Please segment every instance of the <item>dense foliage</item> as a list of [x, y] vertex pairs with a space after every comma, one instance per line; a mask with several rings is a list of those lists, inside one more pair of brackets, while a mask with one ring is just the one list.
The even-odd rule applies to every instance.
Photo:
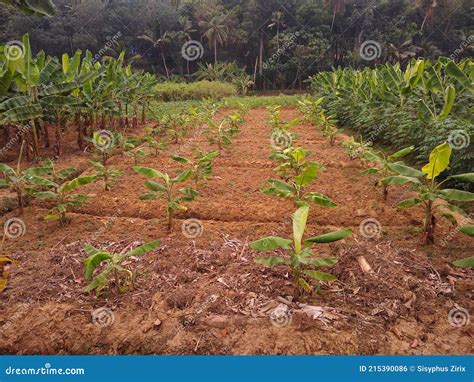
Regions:
[[447, 140], [453, 148], [450, 171], [445, 174], [472, 172], [474, 156], [473, 144], [474, 140], [474, 128], [472, 121], [474, 66], [473, 61], [467, 59], [457, 63], [448, 59], [440, 59], [433, 63], [427, 60], [412, 61], [403, 71], [398, 63], [394, 65], [387, 63], [372, 69], [355, 70], [349, 68], [320, 73], [311, 78], [311, 86], [318, 95], [324, 96], [323, 106], [331, 113], [335, 115], [340, 125], [360, 133], [366, 142], [376, 142], [402, 149], [408, 146], [415, 146], [412, 155], [417, 162], [424, 162], [433, 148]]
[[[235, 62], [240, 68], [244, 68], [258, 87], [275, 88], [299, 86], [309, 75], [338, 66], [362, 66], [385, 62], [399, 62], [404, 66], [413, 56], [434, 59], [441, 55], [458, 59], [472, 55], [473, 15], [472, 2], [451, 0], [293, 0], [282, 2], [278, 0], [220, 0], [102, 1], [96, 0], [82, 1], [54, 0], [57, 10], [55, 17], [33, 19], [8, 7], [0, 6], [0, 42], [19, 40], [21, 35], [35, 28], [31, 41], [37, 50], [44, 50], [47, 54], [59, 56], [65, 52], [71, 55], [78, 49], [90, 49], [99, 61], [106, 56], [116, 57], [125, 48], [127, 63], [133, 62], [135, 66], [169, 78], [197, 73], [200, 64], [220, 62]], [[368, 40], [377, 41], [381, 48], [380, 57], [370, 62], [363, 60], [359, 53], [361, 45]], [[195, 61], [187, 61], [182, 54], [183, 44], [192, 40], [200, 42], [204, 49]]]

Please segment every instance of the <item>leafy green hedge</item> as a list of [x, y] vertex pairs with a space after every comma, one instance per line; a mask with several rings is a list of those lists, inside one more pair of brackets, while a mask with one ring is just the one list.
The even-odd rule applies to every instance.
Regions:
[[224, 97], [236, 95], [237, 93], [237, 89], [233, 84], [217, 81], [211, 81], [204, 80], [192, 83], [184, 83], [166, 82], [158, 84], [155, 89], [158, 93], [159, 99], [163, 101], [171, 101], [194, 100], [204, 99], [207, 98], [220, 99]]

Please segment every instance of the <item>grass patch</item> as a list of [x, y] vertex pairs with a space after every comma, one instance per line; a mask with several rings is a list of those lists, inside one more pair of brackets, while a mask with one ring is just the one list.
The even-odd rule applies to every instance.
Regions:
[[186, 83], [166, 82], [158, 84], [155, 88], [159, 94], [159, 99], [166, 102], [170, 101], [199, 100], [207, 98], [219, 99], [237, 94], [237, 89], [233, 84], [217, 81], [210, 81], [205, 80], [191, 83]]
[[240, 103], [244, 104], [250, 108], [259, 108], [263, 107], [280, 105], [286, 107], [290, 107], [297, 106], [297, 102], [301, 99], [301, 95], [280, 95], [276, 96], [253, 96], [239, 97], [237, 96], [227, 97], [222, 100], [223, 107], [227, 107], [232, 108], [238, 107]]

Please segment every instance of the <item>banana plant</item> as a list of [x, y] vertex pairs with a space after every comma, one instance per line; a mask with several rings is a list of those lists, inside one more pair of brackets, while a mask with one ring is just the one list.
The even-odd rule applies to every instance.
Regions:
[[[97, 295], [113, 280], [118, 293], [123, 293], [129, 286], [133, 286], [134, 272], [126, 267], [125, 263], [129, 258], [142, 256], [160, 246], [160, 239], [138, 247], [124, 254], [118, 253], [111, 253], [105, 250], [99, 249], [88, 244], [83, 248], [88, 256], [84, 261], [84, 279], [91, 282], [85, 288], [85, 292], [91, 292], [95, 290]], [[99, 273], [94, 275], [97, 269], [102, 269]]]
[[22, 0], [0, 0], [4, 4], [14, 7], [29, 15], [42, 16], [46, 16], [53, 17], [56, 13], [56, 8], [51, 0], [38, 0], [34, 1]]
[[3, 179], [0, 179], [0, 188], [8, 188], [11, 192], [16, 194], [20, 214], [23, 214], [24, 210], [25, 202], [25, 197], [28, 191], [32, 184], [33, 177], [32, 173], [32, 169], [27, 169], [22, 171], [20, 166], [21, 162], [22, 153], [24, 144], [22, 144], [18, 161], [17, 165], [15, 169], [3, 163], [0, 163], [0, 173], [3, 173], [4, 177]]
[[328, 207], [334, 207], [337, 205], [325, 195], [318, 192], [305, 192], [306, 187], [317, 178], [318, 171], [321, 167], [317, 162], [308, 162], [304, 170], [298, 175], [287, 181], [275, 179], [270, 179], [266, 182], [270, 185], [261, 191], [266, 194], [277, 196], [288, 199], [292, 199], [297, 207], [310, 202]]
[[118, 178], [123, 175], [123, 171], [120, 170], [112, 166], [108, 166], [104, 165], [100, 162], [91, 160], [90, 162], [96, 171], [95, 175], [98, 181], [102, 179], [104, 187], [104, 191], [110, 191], [115, 184]]
[[70, 220], [67, 216], [67, 212], [73, 207], [86, 205], [89, 197], [87, 195], [72, 193], [80, 186], [88, 184], [97, 180], [96, 175], [77, 177], [61, 185], [52, 181], [45, 177], [38, 184], [45, 187], [49, 187], [49, 190], [45, 191], [40, 191], [35, 189], [31, 190], [31, 193], [35, 198], [52, 201], [55, 205], [44, 218], [46, 220], [59, 220], [60, 225], [63, 226], [67, 224]]
[[358, 143], [352, 136], [350, 139], [342, 143], [342, 145], [350, 159], [363, 158], [369, 153], [373, 150], [371, 141], [364, 141], [361, 139]]
[[175, 190], [175, 186], [186, 181], [192, 177], [192, 169], [186, 169], [179, 172], [175, 177], [171, 177], [167, 174], [151, 168], [146, 167], [134, 166], [133, 170], [137, 173], [150, 179], [156, 179], [160, 181], [148, 180], [143, 184], [152, 192], [140, 195], [139, 200], [153, 200], [157, 198], [164, 199], [166, 202], [167, 227], [170, 232], [172, 231], [173, 221], [174, 214], [176, 210], [186, 210], [186, 207], [182, 204], [193, 201], [199, 194], [194, 188], [185, 187]]
[[326, 115], [324, 111], [321, 111], [319, 115], [319, 122], [322, 126], [323, 135], [327, 137], [331, 146], [332, 146], [336, 143], [335, 142], [337, 135], [341, 133], [344, 129], [338, 129], [336, 126], [337, 121], [335, 119], [333, 115]]
[[211, 119], [208, 122], [209, 129], [205, 130], [204, 134], [208, 135], [208, 139], [211, 144], [216, 144], [219, 151], [231, 144], [233, 136], [239, 132], [237, 128], [229, 126], [225, 119], [221, 121], [218, 125]]
[[[384, 152], [381, 151], [377, 152], [373, 150], [367, 150], [364, 155], [364, 159], [369, 162], [375, 163], [376, 165], [362, 171], [362, 174], [366, 175], [371, 174], [378, 174], [384, 178], [391, 174], [396, 173], [396, 169], [401, 165], [405, 164], [401, 161], [396, 160], [403, 157], [404, 157], [410, 153], [414, 150], [414, 146], [410, 146], [400, 150], [388, 156], [386, 156]], [[384, 200], [387, 200], [388, 194], [388, 188], [389, 186], [385, 184], [381, 184], [377, 180], [376, 185], [383, 187], [383, 194]]]
[[153, 152], [155, 156], [159, 156], [164, 150], [166, 150], [167, 146], [162, 140], [158, 141], [156, 138], [151, 135], [148, 135], [143, 138], [143, 141], [146, 147], [147, 147]]
[[287, 181], [292, 177], [295, 177], [299, 175], [305, 170], [308, 165], [316, 164], [320, 170], [323, 167], [315, 162], [305, 160], [311, 155], [309, 151], [301, 147], [289, 147], [280, 151], [273, 152], [269, 157], [274, 160], [280, 163], [274, 170], [279, 174], [281, 178]]
[[192, 174], [191, 179], [195, 182], [196, 187], [201, 186], [203, 181], [207, 181], [212, 172], [212, 163], [215, 158], [219, 156], [219, 151], [204, 152], [198, 148], [194, 148], [193, 150], [195, 158], [192, 160], [182, 156], [176, 155], [172, 155], [171, 158], [179, 163], [191, 165]]
[[286, 256], [275, 256], [257, 257], [255, 260], [256, 263], [268, 266], [288, 266], [291, 272], [294, 285], [294, 297], [298, 299], [302, 291], [310, 292], [313, 288], [308, 280], [308, 278], [318, 281], [330, 282], [337, 279], [334, 275], [314, 269], [317, 267], [330, 267], [337, 263], [337, 258], [331, 257], [313, 257], [311, 246], [315, 244], [331, 243], [345, 238], [352, 234], [352, 229], [345, 229], [313, 237], [307, 239], [303, 239], [310, 207], [306, 205], [297, 209], [293, 216], [293, 238], [289, 239], [276, 236], [271, 236], [260, 239], [249, 244], [250, 248], [259, 251], [275, 251], [279, 249], [283, 250]]
[[[440, 182], [436, 179], [448, 168], [452, 151], [451, 147], [446, 141], [433, 149], [429, 157], [429, 162], [420, 170], [422, 171], [400, 164], [392, 164], [389, 168], [397, 174], [382, 178], [379, 183], [385, 186], [408, 184], [412, 184], [412, 190], [416, 192], [418, 196], [401, 201], [398, 205], [399, 208], [407, 208], [419, 205], [423, 206], [425, 212], [423, 244], [434, 244], [434, 234], [437, 220], [436, 215], [439, 209], [445, 209], [465, 213], [450, 202], [467, 202], [474, 201], [474, 193], [455, 189], [443, 189], [442, 186], [448, 181], [453, 179], [468, 182], [474, 182], [474, 173], [467, 173], [449, 176]], [[444, 201], [441, 203], [434, 204], [438, 200]], [[449, 213], [444, 213], [444, 215], [452, 217]]]
[[125, 154], [126, 155], [133, 159], [134, 164], [135, 166], [139, 164], [148, 155], [142, 147], [136, 147], [133, 145], [134, 147], [124, 152]]

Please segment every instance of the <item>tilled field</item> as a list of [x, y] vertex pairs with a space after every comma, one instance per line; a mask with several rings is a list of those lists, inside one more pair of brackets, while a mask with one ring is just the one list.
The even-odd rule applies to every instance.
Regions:
[[[81, 192], [91, 196], [89, 205], [75, 210], [70, 224], [65, 227], [42, 220], [50, 205], [34, 200], [22, 217], [27, 230], [21, 238], [5, 240], [3, 253], [16, 260], [11, 268], [7, 287], [0, 296], [0, 351], [4, 354], [461, 354], [472, 353], [473, 333], [470, 324], [458, 328], [449, 323], [448, 314], [453, 308], [473, 311], [473, 271], [453, 268], [450, 262], [473, 254], [472, 239], [457, 233], [450, 223], [440, 221], [436, 235], [438, 243], [432, 246], [421, 246], [422, 209], [397, 210], [396, 203], [409, 195], [409, 189], [392, 189], [386, 202], [374, 184], [375, 178], [359, 175], [365, 164], [347, 157], [340, 145], [331, 146], [315, 127], [303, 122], [294, 129], [300, 138], [294, 143], [311, 150], [311, 157], [326, 167], [309, 189], [327, 195], [339, 205], [334, 208], [311, 206], [306, 235], [313, 236], [349, 226], [355, 233], [344, 241], [317, 247], [318, 254], [338, 256], [339, 263], [330, 270], [339, 280], [321, 286], [319, 293], [302, 297], [300, 305], [288, 300], [292, 287], [288, 272], [284, 267], [267, 268], [252, 262], [257, 253], [247, 247], [249, 242], [268, 235], [290, 236], [293, 202], [260, 193], [267, 179], [276, 177], [270, 159], [268, 110], [252, 109], [233, 144], [215, 160], [211, 179], [199, 190], [200, 196], [176, 217], [173, 233], [167, 233], [163, 201], [139, 201], [138, 196], [145, 192], [144, 179], [131, 170], [132, 158], [115, 156], [108, 162], [125, 172], [111, 192], [105, 192], [98, 183], [85, 186]], [[84, 293], [83, 266], [85, 242], [106, 249], [120, 251], [156, 239], [163, 240], [159, 249], [131, 261], [136, 271], [135, 288], [120, 295], [111, 287], [98, 297]], [[210, 148], [201, 128], [197, 127], [179, 144], [170, 146], [167, 153], [189, 155], [192, 147]], [[179, 165], [166, 155], [147, 157], [141, 165], [172, 173]], [[60, 166], [74, 166], [88, 171], [88, 154], [67, 150]], [[359, 224], [368, 217], [380, 221], [381, 231], [378, 237], [368, 239], [359, 234]], [[203, 234], [194, 240], [187, 238], [181, 231], [183, 220], [197, 218], [202, 224]], [[110, 309], [102, 326], [93, 322], [91, 313], [102, 306]], [[275, 307], [288, 313], [285, 320], [276, 320], [271, 317]], [[284, 119], [294, 118], [300, 113], [292, 108], [281, 112]], [[365, 273], [360, 265], [364, 259], [372, 270]], [[3, 216], [3, 221], [18, 215], [16, 210]]]

